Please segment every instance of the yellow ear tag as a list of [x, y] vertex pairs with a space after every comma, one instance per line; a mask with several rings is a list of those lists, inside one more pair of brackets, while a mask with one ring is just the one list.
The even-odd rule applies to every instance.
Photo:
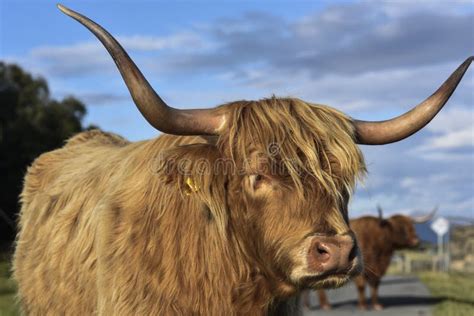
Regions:
[[188, 177], [189, 178], [186, 178], [185, 182], [188, 187], [188, 190], [185, 191], [185, 194], [188, 195], [193, 194], [191, 193], [196, 192], [200, 189], [198, 185], [195, 184], [192, 178]]

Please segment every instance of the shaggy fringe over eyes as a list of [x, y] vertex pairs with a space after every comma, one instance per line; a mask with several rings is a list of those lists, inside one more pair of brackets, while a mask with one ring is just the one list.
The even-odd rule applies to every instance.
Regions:
[[[257, 101], [242, 101], [224, 105], [229, 114], [229, 127], [219, 139], [222, 147], [226, 146], [223, 142], [228, 142], [232, 159], [243, 159], [247, 161], [252, 151], [256, 150], [262, 152], [273, 162], [282, 166], [286, 173], [292, 180], [297, 191], [304, 197], [304, 176], [310, 176], [314, 178], [323, 192], [340, 200], [345, 190], [350, 195], [353, 191], [357, 179], [361, 180], [365, 174], [366, 170], [364, 160], [360, 150], [354, 141], [354, 127], [349, 117], [339, 111], [325, 106], [309, 104], [298, 99], [273, 97]], [[269, 150], [269, 145], [278, 146]]]

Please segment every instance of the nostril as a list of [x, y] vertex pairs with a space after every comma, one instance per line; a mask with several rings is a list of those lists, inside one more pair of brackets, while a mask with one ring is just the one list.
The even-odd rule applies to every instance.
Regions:
[[355, 259], [357, 255], [358, 249], [357, 245], [354, 245], [351, 250], [348, 257], [348, 261], [351, 262]]
[[318, 253], [321, 255], [328, 254], [328, 251], [323, 247], [319, 245], [317, 248]]
[[320, 262], [325, 262], [329, 260], [330, 256], [329, 250], [327, 246], [321, 243], [317, 243], [315, 246], [315, 250], [316, 256]]

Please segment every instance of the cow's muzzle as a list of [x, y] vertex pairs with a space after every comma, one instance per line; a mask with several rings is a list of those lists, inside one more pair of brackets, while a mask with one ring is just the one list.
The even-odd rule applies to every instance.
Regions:
[[359, 254], [359, 251], [353, 234], [349, 233], [343, 235], [327, 236], [321, 236], [317, 235], [313, 237], [307, 254], [308, 270], [323, 275], [331, 275], [346, 274], [353, 269], [355, 264], [360, 264], [360, 260], [356, 260]]

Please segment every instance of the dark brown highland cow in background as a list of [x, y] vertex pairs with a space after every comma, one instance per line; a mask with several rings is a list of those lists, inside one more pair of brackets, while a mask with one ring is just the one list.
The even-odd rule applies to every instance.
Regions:
[[[431, 219], [435, 213], [436, 209], [427, 215], [419, 217], [411, 217], [403, 215], [394, 215], [387, 219], [383, 219], [382, 209], [378, 206], [379, 217], [367, 216], [355, 219], [350, 221], [350, 227], [354, 231], [363, 259], [364, 269], [363, 273], [354, 279], [357, 288], [358, 296], [358, 307], [361, 309], [367, 309], [367, 305], [365, 299], [365, 287], [367, 283], [371, 289], [371, 301], [373, 309], [378, 310], [384, 309], [378, 300], [378, 289], [381, 279], [385, 274], [395, 250], [415, 247], [420, 243], [415, 228], [415, 223], [424, 223]], [[324, 290], [319, 290], [318, 293], [321, 309], [330, 309], [330, 304], [325, 294]], [[309, 307], [309, 301], [306, 292], [305, 303]]]
[[151, 87], [133, 62], [113, 37], [98, 25], [80, 14], [60, 6], [62, 11], [79, 21], [95, 34], [113, 57], [139, 110], [154, 127], [167, 134], [152, 140], [131, 143], [117, 136], [97, 131], [82, 133], [72, 138], [63, 148], [42, 155], [29, 167], [21, 197], [22, 205], [14, 264], [14, 275], [19, 285], [19, 295], [25, 313], [36, 315], [52, 314], [83, 315], [265, 315], [274, 302], [288, 298], [304, 288], [339, 287], [361, 271], [360, 253], [348, 225], [347, 203], [356, 181], [365, 171], [362, 154], [356, 144], [382, 144], [400, 140], [414, 133], [430, 121], [446, 102], [472, 61], [468, 58], [433, 96], [405, 115], [385, 122], [368, 122], [353, 120], [336, 110], [295, 99], [272, 98], [259, 101], [237, 101], [213, 109], [179, 110], [168, 106]]

